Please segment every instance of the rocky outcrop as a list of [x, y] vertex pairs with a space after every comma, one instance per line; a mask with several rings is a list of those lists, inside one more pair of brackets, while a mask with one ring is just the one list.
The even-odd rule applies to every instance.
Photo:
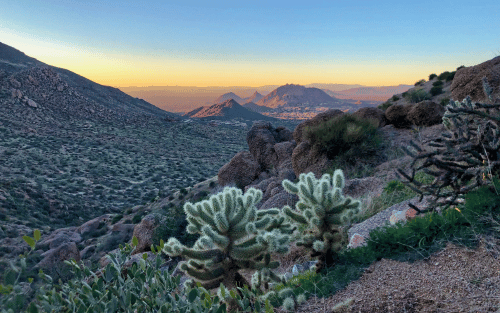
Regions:
[[428, 127], [433, 125], [442, 123], [442, 118], [445, 110], [443, 106], [432, 101], [428, 100], [429, 101], [423, 101], [413, 105], [407, 114], [406, 119], [407, 120], [414, 125], [419, 126], [423, 126]]
[[331, 166], [331, 162], [325, 154], [312, 147], [310, 143], [306, 140], [297, 145], [293, 152], [292, 157], [292, 164], [294, 172], [297, 177], [302, 173], [313, 172], [317, 178], [320, 178], [325, 171]]
[[139, 224], [135, 225], [133, 232], [133, 236], [137, 237], [138, 241], [138, 244], [133, 254], [141, 253], [146, 252], [151, 250], [151, 246], [153, 243], [153, 238], [156, 228], [165, 222], [165, 217], [158, 214], [149, 214], [144, 217]]
[[66, 242], [56, 247], [58, 248], [51, 249], [43, 253], [42, 256], [44, 257], [39, 263], [35, 265], [35, 268], [45, 269], [49, 269], [59, 265], [64, 261], [73, 259], [77, 262], [81, 261], [80, 257], [80, 253], [77, 247], [75, 242]]
[[256, 179], [261, 171], [261, 169], [258, 163], [253, 156], [249, 151], [241, 151], [235, 155], [232, 159], [221, 168], [219, 169], [218, 176], [218, 184], [221, 186], [226, 186], [231, 184], [235, 184], [236, 186], [243, 187], [249, 185], [252, 181]]
[[391, 106], [385, 111], [385, 116], [387, 120], [388, 124], [391, 124], [395, 126], [393, 127], [400, 128], [407, 128], [411, 126], [411, 122], [407, 119], [408, 112], [412, 109], [413, 105], [400, 105], [396, 104]]
[[340, 110], [334, 109], [321, 113], [320, 113], [314, 117], [303, 122], [298, 125], [295, 129], [293, 133], [293, 138], [296, 142], [298, 146], [304, 139], [303, 138], [303, 131], [305, 127], [308, 127], [315, 126], [331, 119], [344, 113]]
[[361, 108], [354, 112], [353, 115], [361, 118], [368, 119], [373, 119], [377, 121], [378, 123], [378, 127], [383, 127], [387, 124], [387, 120], [385, 116], [384, 111], [378, 108], [368, 107], [364, 107], [366, 108]]
[[488, 98], [484, 92], [482, 81], [483, 77], [486, 77], [489, 84], [493, 91], [493, 100], [500, 103], [500, 55], [490, 60], [474, 66], [461, 68], [456, 71], [451, 87], [451, 96], [453, 100], [461, 101], [469, 95], [473, 101], [478, 102], [487, 102]]

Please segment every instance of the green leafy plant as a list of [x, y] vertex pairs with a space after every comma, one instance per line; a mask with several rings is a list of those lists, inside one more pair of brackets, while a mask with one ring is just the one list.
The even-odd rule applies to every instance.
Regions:
[[294, 210], [288, 206], [283, 207], [283, 212], [292, 220], [299, 225], [305, 226], [305, 232], [297, 242], [297, 246], [302, 246], [309, 250], [312, 258], [318, 259], [316, 266], [318, 272], [324, 267], [333, 265], [336, 253], [342, 249], [347, 241], [345, 225], [349, 223], [354, 216], [360, 212], [361, 202], [342, 195], [342, 190], [345, 185], [345, 179], [342, 170], [336, 170], [333, 176], [325, 173], [319, 180], [315, 178], [313, 173], [299, 175], [299, 182], [296, 184], [288, 180], [283, 180], [282, 185], [287, 192], [298, 195], [299, 199]]
[[437, 74], [433, 73], [434, 74], [430, 74], [429, 77], [429, 81], [432, 80], [437, 77]]
[[443, 90], [441, 86], [434, 86], [430, 89], [430, 93], [432, 96], [436, 96], [444, 92], [443, 91]]
[[426, 82], [425, 79], [422, 79], [418, 81], [413, 85], [417, 86], [420, 86], [424, 84]]

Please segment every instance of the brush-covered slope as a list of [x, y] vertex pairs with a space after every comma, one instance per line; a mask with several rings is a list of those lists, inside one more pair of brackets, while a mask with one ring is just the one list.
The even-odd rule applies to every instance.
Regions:
[[194, 110], [185, 114], [184, 117], [195, 118], [226, 119], [240, 118], [248, 120], [269, 120], [275, 121], [276, 119], [265, 116], [256, 112], [251, 111], [245, 108], [232, 99], [231, 99], [221, 103], [215, 104], [211, 106], [202, 107]]
[[[116, 88], [101, 85], [68, 70], [48, 65], [26, 55], [22, 52], [14, 48], [0, 42], [0, 70], [4, 73], [2, 76], [7, 77], [37, 67], [48, 68], [57, 73], [63, 84], [77, 92], [84, 97], [96, 102], [97, 104], [114, 111], [117, 110], [124, 114], [128, 114], [132, 115], [142, 114], [166, 117], [175, 117], [173, 114], [163, 110], [141, 99], [135, 98], [128, 95]], [[38, 86], [32, 85], [35, 89]]]

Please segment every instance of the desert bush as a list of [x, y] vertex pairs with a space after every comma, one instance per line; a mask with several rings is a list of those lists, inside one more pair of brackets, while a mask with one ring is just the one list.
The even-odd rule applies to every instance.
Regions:
[[446, 71], [442, 73], [438, 76], [438, 78], [439, 80], [452, 81], [456, 72], [450, 72]]
[[437, 77], [437, 74], [433, 73], [434, 74], [430, 74], [429, 77], [429, 81], [432, 80]]
[[457, 67], [456, 71], [457, 71], [462, 68], [466, 68], [464, 67], [466, 66], [462, 65], [458, 67]]
[[439, 80], [435, 82], [431, 85], [436, 86], [443, 86], [444, 82], [443, 84], [443, 81]]
[[361, 158], [364, 158], [375, 155], [383, 141], [378, 132], [378, 125], [371, 119], [365, 119], [359, 118], [350, 114], [344, 114], [338, 117], [312, 127], [306, 127], [304, 137], [312, 143], [313, 148], [325, 153], [329, 159], [333, 159], [341, 155], [345, 160], [350, 160], [354, 163]]
[[450, 98], [443, 98], [442, 100], [441, 98], [440, 105], [445, 106], [449, 104], [450, 100]]
[[433, 97], [434, 96], [441, 94], [443, 91], [443, 90], [441, 86], [435, 86], [430, 89], [430, 93]]
[[389, 100], [379, 105], [378, 108], [385, 111], [387, 108], [393, 105], [393, 103]]
[[422, 79], [418, 81], [413, 85], [417, 86], [420, 86], [424, 84], [426, 82], [425, 79]]
[[406, 93], [406, 98], [412, 103], [417, 103], [425, 100], [429, 100], [430, 98], [430, 96], [425, 90], [421, 89], [415, 89], [417, 90], [413, 90]]
[[393, 95], [391, 99], [392, 101], [396, 101], [400, 99], [400, 97], [396, 95]]

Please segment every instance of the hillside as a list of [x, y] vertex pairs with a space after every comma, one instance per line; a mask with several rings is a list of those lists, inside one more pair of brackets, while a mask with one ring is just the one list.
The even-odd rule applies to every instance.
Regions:
[[391, 97], [392, 95], [402, 93], [413, 87], [414, 86], [408, 85], [400, 85], [396, 86], [370, 87], [359, 87], [338, 91], [324, 91], [331, 96], [340, 99], [365, 100], [385, 101]]
[[279, 107], [306, 107], [327, 106], [334, 107], [340, 104], [342, 102], [330, 96], [323, 91], [317, 88], [307, 88], [300, 85], [288, 84], [275, 89], [256, 103], [258, 105], [275, 109]]
[[183, 116], [191, 118], [216, 119], [233, 119], [256, 120], [263, 120], [276, 121], [277, 119], [265, 116], [256, 112], [247, 109], [239, 104], [235, 100], [231, 99], [222, 103], [211, 105], [213, 106], [202, 107], [187, 113]]
[[29, 70], [35, 67], [49, 68], [56, 73], [63, 84], [61, 88], [69, 87], [83, 96], [110, 110], [130, 116], [135, 116], [139, 114], [163, 117], [174, 117], [172, 114], [157, 107], [141, 99], [135, 98], [130, 96], [116, 88], [101, 85], [68, 70], [51, 66], [25, 55], [24, 53], [14, 48], [0, 42], [0, 70], [3, 70], [5, 76], [13, 75], [20, 72]]

